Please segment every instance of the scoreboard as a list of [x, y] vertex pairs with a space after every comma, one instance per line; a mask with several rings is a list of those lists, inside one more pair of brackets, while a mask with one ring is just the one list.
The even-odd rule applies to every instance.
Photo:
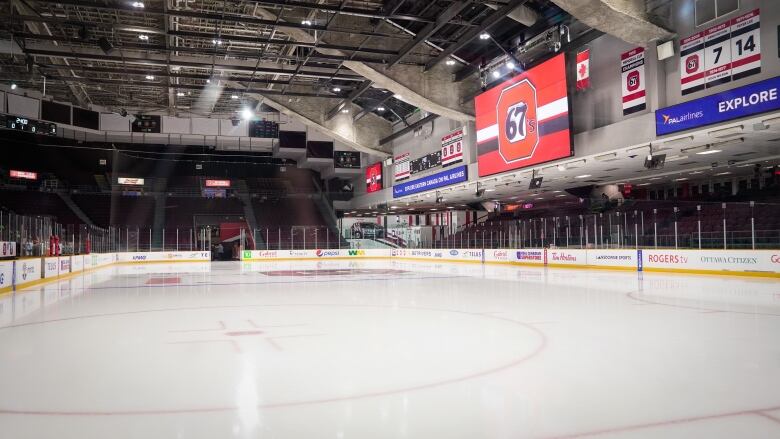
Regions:
[[28, 118], [17, 116], [7, 115], [5, 126], [9, 129], [23, 131], [38, 134], [53, 135], [57, 135], [57, 125], [53, 123], [34, 120]]
[[252, 120], [249, 125], [249, 136], [259, 138], [279, 138], [279, 124], [276, 122], [264, 120]]
[[132, 132], [147, 133], [161, 133], [161, 116], [157, 115], [135, 115], [135, 119], [131, 125]]

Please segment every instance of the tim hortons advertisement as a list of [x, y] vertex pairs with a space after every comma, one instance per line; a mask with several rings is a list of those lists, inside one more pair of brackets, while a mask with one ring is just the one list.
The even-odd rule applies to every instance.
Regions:
[[587, 264], [587, 251], [583, 249], [547, 249], [547, 266], [568, 265], [576, 265], [583, 266]]
[[776, 273], [780, 272], [780, 251], [776, 250], [641, 250], [643, 270], [648, 271], [659, 269], [666, 271], [686, 271], [693, 270], [697, 271], [761, 273], [772, 272]]
[[382, 162], [378, 162], [366, 168], [366, 192], [371, 193], [376, 192], [382, 189], [383, 185], [382, 178]]
[[480, 177], [530, 166], [549, 161], [571, 156], [573, 151], [570, 133], [569, 108], [564, 54], [561, 54], [475, 97], [478, 165]]

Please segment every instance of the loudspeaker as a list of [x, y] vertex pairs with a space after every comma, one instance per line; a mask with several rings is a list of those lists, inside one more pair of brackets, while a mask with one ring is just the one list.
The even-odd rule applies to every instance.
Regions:
[[109, 54], [113, 49], [114, 48], [110, 41], [106, 38], [102, 37], [98, 40], [98, 44], [102, 50], [105, 54]]
[[543, 177], [535, 177], [533, 178], [532, 178], [529, 185], [529, 189], [538, 189], [542, 186]]
[[648, 169], [659, 169], [664, 167], [666, 155], [664, 154], [660, 154], [658, 155], [648, 155], [645, 160], [644, 167]]

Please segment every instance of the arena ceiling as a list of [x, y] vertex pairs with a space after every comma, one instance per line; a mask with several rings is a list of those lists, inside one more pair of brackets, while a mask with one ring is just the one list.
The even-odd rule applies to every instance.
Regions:
[[[202, 114], [233, 114], [245, 105], [259, 105], [258, 96], [283, 96], [290, 101], [315, 97], [332, 99], [331, 113], [350, 101], [362, 108], [356, 119], [370, 111], [392, 122], [403, 121], [418, 109], [344, 66], [344, 61], [358, 61], [386, 69], [399, 64], [428, 68], [445, 63], [459, 79], [475, 74], [480, 63], [502, 53], [502, 48], [519, 36], [532, 36], [571, 17], [545, 0], [270, 0], [237, 1], [217, 0], [69, 0], [47, 1], [13, 0], [3, 5], [5, 19], [0, 24], [3, 39], [12, 39], [22, 52], [0, 55], [0, 81], [15, 81], [21, 88], [42, 90], [46, 81], [46, 95], [81, 106], [98, 105], [113, 109]], [[485, 44], [474, 37], [488, 27], [497, 44]], [[509, 16], [520, 8], [534, 19], [523, 24]]]

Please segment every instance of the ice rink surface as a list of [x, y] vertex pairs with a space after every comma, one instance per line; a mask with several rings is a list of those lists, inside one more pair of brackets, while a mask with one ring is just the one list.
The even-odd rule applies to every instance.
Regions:
[[0, 297], [0, 438], [335, 438], [758, 438], [780, 438], [780, 281], [731, 277], [394, 261], [315, 261], [307, 262], [119, 265]]

